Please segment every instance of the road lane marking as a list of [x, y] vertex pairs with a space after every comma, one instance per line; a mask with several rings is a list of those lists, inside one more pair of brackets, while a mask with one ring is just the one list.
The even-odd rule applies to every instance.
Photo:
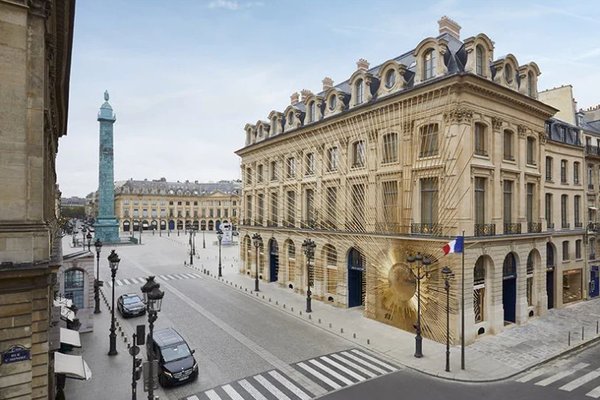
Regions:
[[309, 366], [301, 362], [297, 364], [298, 366], [328, 385], [334, 389], [339, 389], [343, 387], [330, 379], [319, 372], [315, 370]]
[[234, 400], [244, 400], [242, 396], [229, 384], [222, 386], [223, 390]]
[[550, 384], [566, 377], [574, 373], [579, 370], [588, 366], [590, 364], [584, 363], [580, 363], [575, 365], [571, 368], [567, 370], [557, 373], [539, 382], [535, 383], [535, 385], [540, 386], [546, 386]]
[[351, 364], [349, 360], [343, 357], [338, 354], [331, 354], [331, 358], [332, 357], [343, 363], [345, 363], [352, 368], [357, 370], [362, 373], [371, 378], [374, 377], [378, 376], [377, 374], [357, 364]]
[[[524, 383], [532, 380], [546, 373], [550, 370], [551, 367], [543, 367], [545, 368], [540, 368], [527, 374], [516, 380], [517, 382]], [[558, 361], [554, 363], [554, 367], [561, 367], [566, 364], [569, 363], [569, 360], [564, 359]]]
[[353, 349], [352, 352], [365, 358], [387, 369], [392, 371], [392, 372], [397, 370], [398, 369], [382, 361], [363, 352], [357, 349]]
[[210, 390], [206, 392], [205, 393], [210, 400], [222, 400], [221, 398], [215, 391], [211, 389], [212, 390]]
[[254, 376], [255, 381], [256, 380], [270, 392], [279, 400], [291, 400], [290, 398], [273, 385], [261, 375], [258, 375]]
[[194, 395], [187, 397], [186, 400], [199, 400], [199, 398], [195, 395]]
[[273, 370], [268, 373], [298, 397], [302, 400], [309, 400], [312, 398], [303, 391], [298, 387], [291, 382], [277, 371]]
[[380, 374], [386, 374], [389, 372], [382, 369], [377, 366], [373, 365], [367, 361], [363, 359], [358, 357], [351, 353], [347, 351], [340, 353], [347, 357], [367, 367]]
[[169, 275], [160, 275], [159, 278], [165, 280], [165, 281], [169, 281], [171, 279], [167, 276]]
[[316, 366], [330, 375], [347, 385], [352, 385], [355, 383], [354, 382], [323, 364], [314, 359], [309, 361], [312, 364]]
[[594, 398], [599, 398], [600, 396], [600, 386], [598, 386], [591, 391], [587, 393], [586, 392], [586, 396]]
[[128, 279], [123, 278], [122, 281], [124, 285], [128, 285], [131, 284], [128, 280]]
[[249, 383], [246, 379], [243, 379], [238, 382], [255, 400], [267, 400], [260, 392]]
[[320, 357], [321, 360], [329, 364], [338, 369], [343, 371], [347, 374], [356, 379], [359, 381], [363, 381], [367, 379], [364, 377], [347, 368], [333, 360], [332, 360], [326, 356], [322, 356], [324, 357]]
[[566, 391], [571, 391], [583, 385], [600, 376], [600, 368], [597, 369], [582, 376], [566, 384], [558, 389]]

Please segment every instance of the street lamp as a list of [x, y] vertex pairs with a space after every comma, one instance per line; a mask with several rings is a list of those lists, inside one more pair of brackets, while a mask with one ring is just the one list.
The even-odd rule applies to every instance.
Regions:
[[197, 227], [194, 225], [192, 225], [192, 229], [193, 233], [192, 238], [192, 251], [194, 256], [196, 255], [195, 246], [195, 238], [197, 231]]
[[97, 265], [96, 278], [94, 284], [94, 294], [95, 306], [94, 313], [97, 314], [101, 312], [100, 307], [100, 302], [99, 289], [100, 285], [99, 272], [99, 265], [100, 255], [101, 249], [103, 244], [99, 238], [97, 238], [94, 244], [96, 252]]
[[446, 294], [446, 364], [445, 371], [450, 373], [450, 358], [449, 323], [449, 293], [450, 285], [449, 280], [452, 275], [452, 270], [448, 266], [444, 266], [441, 271], [444, 281], [444, 286]]
[[[416, 331], [415, 344], [415, 352], [414, 357], [419, 358], [423, 357], [422, 350], [421, 321], [421, 305], [420, 284], [422, 279], [429, 275], [428, 274], [427, 267], [431, 264], [431, 260], [429, 258], [425, 258], [419, 253], [417, 253], [416, 256], [407, 256], [407, 262], [411, 265], [416, 262], [417, 268], [416, 275], [413, 270], [413, 274], [417, 281], [417, 298], [418, 302], [417, 313], [417, 322], [415, 326]], [[421, 266], [425, 267], [425, 272], [421, 275]]]
[[112, 249], [108, 259], [111, 272], [112, 282], [112, 300], [111, 319], [110, 336], [109, 334], [110, 343], [110, 347], [108, 355], [117, 355], [118, 353], [116, 349], [116, 339], [115, 316], [114, 312], [115, 310], [115, 278], [118, 268], [120, 260], [118, 254]]
[[311, 303], [311, 291], [310, 289], [313, 283], [314, 278], [311, 266], [311, 261], [314, 257], [314, 255], [316, 244], [310, 239], [305, 239], [302, 245], [302, 247], [306, 256], [307, 262], [307, 287], [306, 308], [306, 312], [308, 313], [312, 312]]
[[141, 246], [142, 242], [142, 238], [143, 224], [141, 221], [139, 224], [139, 243]]
[[88, 247], [88, 251], [91, 251], [91, 242], [92, 238], [91, 231], [88, 231], [88, 232], [86, 236]]
[[205, 239], [205, 230], [202, 230], [203, 234], [203, 248], [206, 248]]
[[83, 225], [82, 232], [82, 247], [85, 251], [85, 243], [87, 228], [84, 226]]
[[192, 240], [193, 230], [191, 226], [189, 226], [187, 230], [188, 231], [190, 236], [189, 238], [190, 252], [189, 250], [190, 260], [190, 265], [193, 265], [193, 249]]
[[255, 291], [258, 292], [259, 290], [258, 266], [259, 258], [259, 247], [262, 240], [261, 236], [259, 233], [255, 233], [252, 237], [253, 243], [256, 249], [256, 257], [255, 284]]
[[[159, 289], [160, 285], [154, 280], [155, 276], [149, 276], [146, 283], [141, 288], [146, 306], [148, 315], [150, 341], [153, 339], [153, 331], [154, 323], [157, 318], [157, 314], [161, 309], [162, 300], [164, 296], [164, 292]], [[150, 380], [148, 390], [148, 400], [154, 400], [154, 380], [153, 363], [155, 356], [154, 352], [152, 350], [149, 354], [149, 374]]]
[[221, 244], [223, 236], [223, 234], [222, 230], [218, 229], [216, 235], [218, 240], [219, 246], [219, 256], [218, 273], [218, 277], [222, 277], [222, 272], [221, 253]]

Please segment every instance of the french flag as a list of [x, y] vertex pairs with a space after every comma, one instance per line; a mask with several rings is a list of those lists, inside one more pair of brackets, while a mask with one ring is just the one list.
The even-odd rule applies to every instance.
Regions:
[[446, 244], [442, 249], [444, 253], [444, 255], [446, 255], [450, 253], [463, 253], [464, 243], [464, 236], [458, 236], [453, 240]]

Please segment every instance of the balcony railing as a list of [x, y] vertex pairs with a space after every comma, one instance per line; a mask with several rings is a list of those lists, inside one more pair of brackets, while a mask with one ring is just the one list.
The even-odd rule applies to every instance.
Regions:
[[538, 222], [528, 222], [527, 227], [528, 233], [540, 233], [542, 230], [542, 224]]
[[588, 190], [594, 190], [594, 185], [592, 184], [588, 184]]
[[439, 235], [441, 231], [441, 226], [436, 223], [411, 223], [411, 234], [434, 235]]
[[474, 235], [477, 236], [494, 236], [496, 233], [496, 225], [494, 224], [475, 224], [474, 227]]
[[552, 222], [548, 222], [547, 225], [547, 229], [550, 230], [554, 230], [555, 224]]
[[521, 234], [521, 224], [519, 223], [504, 223], [504, 234]]
[[315, 229], [317, 228], [317, 224], [316, 220], [312, 219], [308, 219], [310, 220], [302, 220], [300, 224], [301, 224], [301, 228], [306, 229]]
[[575, 228], [582, 228], [583, 224], [582, 222], [575, 222]]
[[588, 223], [588, 228], [587, 226], [588, 231], [596, 232], [596, 233], [600, 232], [600, 223], [597, 223], [592, 222]]
[[568, 222], [562, 222], [561, 226], [563, 230], [564, 229], [570, 229], [570, 223]]
[[284, 220], [283, 222], [283, 226], [286, 227], [291, 228], [295, 228], [295, 221], [289, 220]]
[[375, 231], [378, 233], [398, 233], [398, 234], [406, 232], [406, 228], [402, 226], [403, 225], [398, 223], [382, 222], [376, 222], [375, 225]]
[[337, 229], [337, 225], [335, 221], [329, 220], [322, 220], [320, 224], [321, 228], [326, 230], [329, 229], [333, 230]]
[[588, 145], [586, 145], [585, 150], [586, 155], [596, 156], [600, 156], [600, 147], [596, 146]]
[[345, 225], [346, 231], [351, 232], [366, 232], [366, 229], [364, 224], [362, 221], [358, 221], [354, 220], [356, 221], [347, 221]]
[[270, 227], [277, 227], [277, 221], [275, 220], [267, 220], [267, 226]]
[[241, 221], [241, 225], [246, 226], [251, 226], [252, 222], [252, 220], [250, 219], [242, 219]]
[[589, 255], [589, 259], [591, 260], [595, 260], [596, 258], [596, 254], [594, 253], [590, 253]]
[[263, 219], [264, 218], [260, 217], [255, 220], [254, 219], [254, 224], [252, 225], [257, 226], [264, 226], [263, 223]]

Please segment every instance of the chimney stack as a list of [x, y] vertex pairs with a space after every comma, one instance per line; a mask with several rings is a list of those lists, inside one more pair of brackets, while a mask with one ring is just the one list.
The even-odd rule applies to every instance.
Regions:
[[438, 22], [439, 28], [439, 35], [446, 33], [454, 37], [460, 41], [460, 34], [461, 26], [456, 22], [444, 15]]
[[292, 106], [296, 105], [299, 101], [299, 96], [298, 92], [294, 92], [290, 97]]
[[323, 91], [325, 91], [333, 87], [333, 85], [334, 81], [329, 77], [325, 77], [322, 81], [323, 87]]
[[361, 58], [356, 62], [357, 68], [358, 70], [367, 72], [366, 71], [369, 69], [369, 62], [365, 59]]
[[304, 90], [301, 90], [301, 101], [304, 102], [305, 102], [308, 97], [313, 94], [310, 90], [306, 89], [302, 89]]

